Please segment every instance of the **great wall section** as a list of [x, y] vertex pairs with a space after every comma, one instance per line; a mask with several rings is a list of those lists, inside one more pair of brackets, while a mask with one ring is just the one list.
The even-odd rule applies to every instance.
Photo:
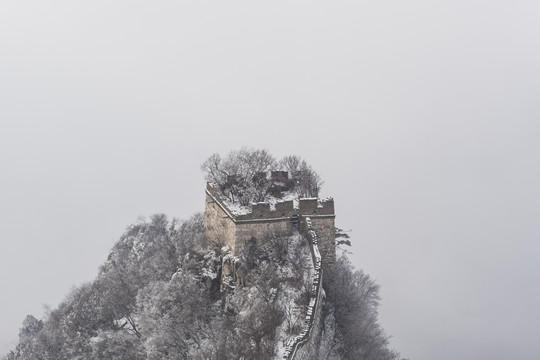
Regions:
[[311, 356], [317, 346], [318, 338], [322, 332], [321, 325], [322, 302], [324, 291], [322, 288], [322, 278], [323, 274], [322, 263], [322, 258], [318, 248], [318, 238], [316, 233], [313, 228], [311, 218], [306, 218], [305, 230], [308, 235], [314, 268], [315, 269], [313, 279], [310, 302], [306, 314], [303, 330], [298, 336], [289, 341], [283, 360], [308, 360], [314, 357]]
[[206, 236], [212, 241], [228, 246], [234, 254], [238, 254], [246, 242], [252, 239], [262, 239], [269, 234], [286, 235], [292, 235], [294, 231], [298, 231], [308, 239], [314, 270], [310, 300], [305, 316], [304, 323], [301, 333], [287, 342], [284, 360], [308, 360], [316, 347], [321, 333], [321, 316], [324, 293], [322, 282], [324, 268], [331, 264], [335, 261], [335, 224], [334, 203], [333, 199], [322, 200], [315, 198], [298, 199], [297, 207], [292, 201], [278, 202], [272, 206], [268, 203], [259, 203], [251, 205], [250, 212], [243, 214], [235, 214], [226, 206], [219, 193], [211, 184], [207, 184], [206, 195], [205, 218], [204, 223]]
[[315, 198], [298, 198], [298, 204], [296, 208], [292, 200], [276, 203], [273, 207], [268, 203], [262, 203], [252, 204], [250, 213], [242, 214], [234, 214], [225, 204], [218, 191], [211, 184], [207, 184], [206, 193], [206, 201], [204, 226], [206, 235], [210, 241], [228, 246], [235, 254], [239, 253], [246, 242], [253, 238], [260, 239], [269, 234], [292, 235], [293, 229], [298, 229], [305, 221], [306, 216], [311, 218], [313, 228], [317, 233], [319, 241], [319, 247], [322, 255], [323, 267], [335, 261], [335, 212], [333, 199], [322, 200]]

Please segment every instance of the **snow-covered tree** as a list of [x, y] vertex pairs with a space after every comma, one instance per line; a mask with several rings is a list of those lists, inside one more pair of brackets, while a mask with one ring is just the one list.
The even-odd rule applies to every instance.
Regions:
[[[300, 236], [272, 236], [247, 243], [237, 258], [246, 272], [241, 285], [237, 276], [220, 292], [221, 250], [204, 239], [203, 217], [198, 214], [186, 221], [170, 220], [165, 215], [154, 215], [129, 227], [114, 246], [95, 280], [75, 288], [57, 308], [49, 311], [41, 321], [30, 315], [23, 322], [18, 346], [6, 356], [7, 360], [151, 360], [209, 359], [216, 360], [241, 359], [275, 359], [283, 341], [300, 334], [311, 291], [311, 257], [307, 240]], [[378, 287], [365, 273], [354, 271], [346, 258], [340, 258], [326, 274], [323, 283], [327, 296], [324, 308], [324, 331], [312, 358], [341, 359], [398, 360], [398, 355], [389, 350], [388, 340], [377, 321]]]
[[[269, 195], [280, 197], [281, 190], [289, 190], [293, 189], [297, 192], [299, 197], [317, 197], [322, 186], [323, 182], [320, 177], [307, 162], [298, 156], [294, 155], [287, 156], [278, 162], [267, 150], [241, 148], [239, 151], [231, 151], [224, 159], [217, 153], [212, 154], [201, 166], [207, 181], [216, 185], [225, 198], [232, 202], [242, 205], [248, 205], [252, 202], [258, 202], [265, 201]], [[277, 184], [268, 176], [269, 172], [278, 170], [285, 171], [290, 174], [285, 184]]]

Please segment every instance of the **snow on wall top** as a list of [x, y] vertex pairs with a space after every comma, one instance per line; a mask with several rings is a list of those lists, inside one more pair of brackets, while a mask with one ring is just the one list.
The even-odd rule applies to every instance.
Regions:
[[209, 183], [207, 185], [207, 192], [222, 206], [226, 208], [234, 220], [246, 220], [287, 218], [299, 215], [309, 216], [326, 215], [335, 215], [334, 202], [332, 198], [321, 199], [315, 198], [298, 198], [297, 194], [293, 192], [286, 193], [282, 198], [268, 197], [267, 201], [251, 204], [248, 206], [242, 206], [223, 199], [216, 187]]

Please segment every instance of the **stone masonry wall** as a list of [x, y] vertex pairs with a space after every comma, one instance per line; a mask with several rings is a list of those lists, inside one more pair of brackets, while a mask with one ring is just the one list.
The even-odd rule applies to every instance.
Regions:
[[206, 198], [206, 204], [204, 216], [204, 224], [205, 234], [208, 240], [213, 243], [218, 244], [221, 246], [226, 245], [234, 252], [235, 248], [235, 235], [236, 227], [232, 218], [228, 215], [226, 211], [211, 195], [207, 193]]
[[235, 249], [236, 253], [240, 252], [247, 241], [254, 237], [259, 242], [268, 236], [277, 235], [275, 236], [287, 235], [291, 235], [293, 231], [291, 222], [287, 219], [276, 221], [244, 222], [236, 222], [235, 241]]
[[251, 205], [251, 212], [247, 214], [236, 215], [235, 218], [238, 221], [265, 219], [272, 219], [289, 218], [296, 215], [311, 216], [329, 215], [330, 216], [334, 215], [334, 200], [331, 198], [322, 200], [315, 198], [301, 198], [298, 202], [298, 207], [295, 209], [293, 200], [279, 202], [273, 207], [268, 203], [257, 203]]
[[296, 209], [292, 200], [278, 203], [273, 208], [267, 203], [252, 204], [249, 214], [236, 215], [229, 211], [219, 193], [212, 185], [208, 184], [206, 191], [205, 232], [209, 241], [222, 245], [227, 245], [237, 255], [242, 248], [244, 244], [253, 238], [261, 242], [266, 236], [277, 235], [293, 235], [293, 220], [298, 220], [303, 230], [305, 217], [310, 217], [314, 229], [317, 233], [319, 238], [319, 248], [322, 254], [324, 266], [333, 263], [335, 259], [335, 227], [334, 202], [331, 198], [324, 200], [313, 198], [299, 199]]
[[274, 210], [268, 203], [253, 204], [251, 213], [243, 215], [236, 215], [232, 214], [221, 199], [218, 192], [209, 184], [206, 193], [206, 205], [204, 223], [206, 236], [209, 241], [222, 245], [227, 245], [235, 255], [242, 249], [243, 245], [253, 237], [260, 241], [269, 235], [292, 235], [294, 228], [293, 223], [298, 223], [298, 230], [310, 240], [310, 245], [315, 272], [313, 280], [311, 299], [306, 316], [304, 328], [301, 334], [289, 342], [285, 359], [290, 360], [309, 360], [316, 351], [319, 344], [321, 329], [321, 317], [323, 296], [322, 283], [322, 269], [335, 261], [335, 226], [334, 203], [332, 199], [321, 201], [317, 199], [300, 199], [298, 208], [294, 208], [292, 200], [276, 204]]
[[336, 256], [335, 249], [335, 221], [334, 217], [310, 217], [312, 224], [313, 228], [317, 234], [319, 251], [321, 252], [322, 256], [323, 268], [325, 268], [329, 265], [335, 263]]

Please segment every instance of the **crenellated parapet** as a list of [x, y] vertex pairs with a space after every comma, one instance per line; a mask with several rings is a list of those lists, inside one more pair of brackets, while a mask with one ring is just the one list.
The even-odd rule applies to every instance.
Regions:
[[301, 198], [297, 200], [278, 201], [274, 204], [267, 202], [254, 203], [250, 204], [246, 212], [240, 214], [236, 213], [228, 207], [216, 188], [210, 184], [207, 184], [207, 191], [222, 208], [228, 216], [235, 221], [267, 219], [289, 218], [295, 216], [318, 216], [322, 215], [335, 216], [334, 200], [331, 198], [322, 199], [314, 198]]
[[302, 198], [293, 200], [279, 201], [275, 203], [264, 202], [251, 204], [241, 209], [230, 205], [223, 198], [218, 190], [211, 184], [207, 184], [206, 193], [205, 226], [205, 232], [210, 241], [220, 245], [227, 245], [236, 254], [240, 251], [245, 243], [253, 238], [261, 240], [270, 235], [292, 235], [294, 228], [303, 231], [306, 217], [310, 217], [319, 235], [323, 257], [323, 265], [335, 261], [335, 227], [334, 223], [335, 213], [334, 201], [331, 197], [326, 199], [312, 198]]
[[[272, 235], [291, 235], [297, 231], [309, 240], [314, 270], [310, 302], [305, 317], [303, 330], [299, 335], [288, 342], [284, 360], [308, 360], [318, 335], [321, 331], [321, 318], [323, 292], [322, 287], [322, 273], [324, 268], [335, 261], [335, 211], [333, 199], [303, 198], [295, 200], [279, 201], [273, 204], [266, 202], [252, 204], [248, 207], [239, 209], [232, 206], [228, 206], [217, 189], [208, 183], [206, 190], [206, 202], [204, 226], [206, 238], [211, 242], [221, 246], [227, 246], [231, 251], [231, 256], [239, 254], [245, 243], [252, 240], [263, 241]], [[286, 174], [280, 174], [284, 179]]]
[[323, 199], [311, 198], [299, 198], [298, 214], [305, 216], [311, 216], [311, 217], [319, 215], [335, 215], [334, 202], [332, 198]]

